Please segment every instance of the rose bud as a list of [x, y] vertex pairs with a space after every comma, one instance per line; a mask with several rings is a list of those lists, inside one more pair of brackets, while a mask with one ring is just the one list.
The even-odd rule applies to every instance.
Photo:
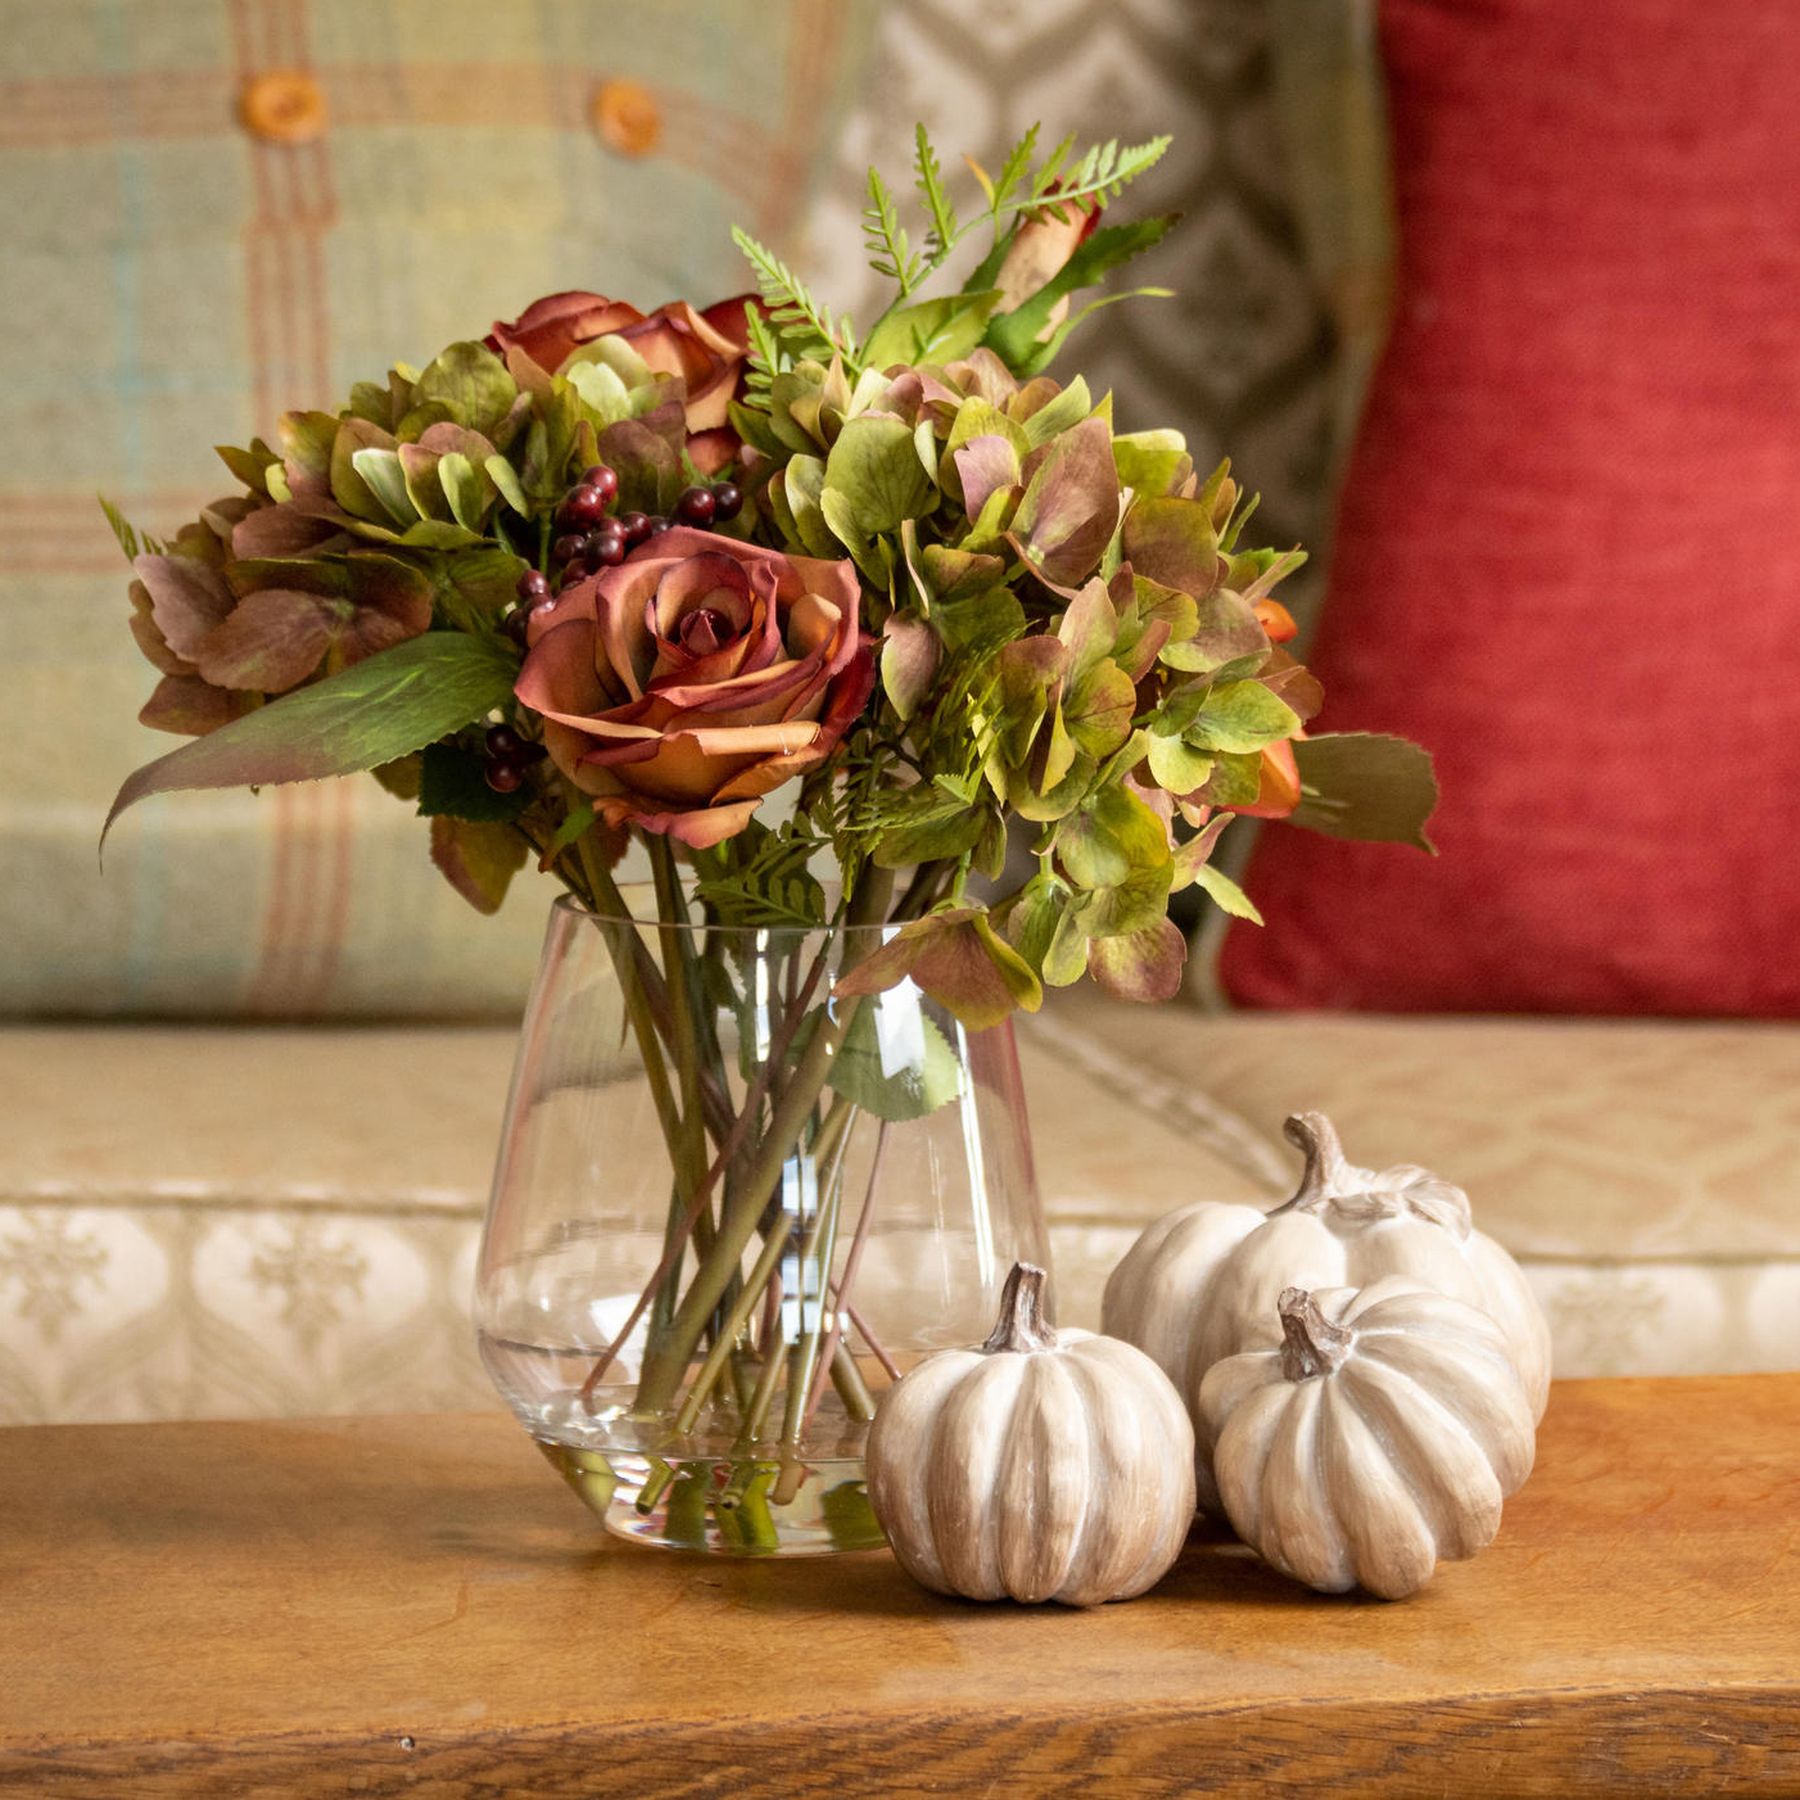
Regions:
[[[1002, 296], [995, 308], [997, 314], [1011, 313], [1057, 276], [1098, 224], [1101, 208], [1097, 205], [1085, 210], [1071, 202], [1048, 204], [1027, 215], [1015, 233], [994, 282]], [[1053, 306], [1041, 336], [1053, 331], [1067, 317], [1068, 301], [1066, 295]]]
[[1284, 740], [1264, 747], [1261, 753], [1260, 784], [1257, 803], [1226, 808], [1244, 816], [1272, 819], [1285, 818], [1295, 810], [1301, 798], [1301, 784], [1292, 742]]
[[1282, 644], [1292, 641], [1298, 634], [1298, 625], [1288, 610], [1281, 602], [1265, 597], [1254, 602], [1253, 609], [1257, 619], [1272, 644]]

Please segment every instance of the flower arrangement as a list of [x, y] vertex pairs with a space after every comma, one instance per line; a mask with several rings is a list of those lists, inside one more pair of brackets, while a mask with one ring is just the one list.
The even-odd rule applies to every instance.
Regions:
[[[656, 879], [657, 920], [774, 928], [889, 927], [879, 948], [794, 996], [785, 1105], [739, 1096], [694, 1012], [703, 978], [669, 932], [661, 966], [635, 930], [615, 936], [619, 972], [672, 1153], [672, 1242], [699, 1244], [688, 1304], [660, 1307], [642, 1378], [659, 1406], [722, 1329], [724, 1295], [786, 1156], [843, 1128], [817, 1107], [860, 1001], [908, 981], [974, 1031], [1084, 976], [1137, 1001], [1174, 994], [1187, 952], [1169, 898], [1193, 885], [1241, 917], [1255, 911], [1212, 858], [1233, 817], [1280, 818], [1340, 835], [1419, 842], [1435, 795], [1424, 753], [1391, 738], [1308, 735], [1321, 690], [1286, 648], [1296, 628], [1273, 591], [1303, 557], [1246, 540], [1253, 507], [1225, 465], [1202, 473], [1174, 429], [1116, 429], [1110, 398], [1047, 372], [1081, 322], [1126, 293], [1070, 302], [1163, 237], [1173, 219], [1102, 217], [1168, 141], [1039, 152], [1035, 128], [980, 185], [980, 208], [960, 215], [922, 127], [913, 172], [924, 229], [916, 246], [889, 185], [871, 170], [865, 235], [892, 301], [864, 332], [822, 304], [783, 261], [740, 231], [758, 291], [702, 309], [677, 301], [649, 313], [594, 293], [560, 293], [426, 363], [358, 384], [336, 410], [286, 414], [269, 441], [219, 451], [241, 489], [158, 543], [107, 510], [134, 570], [132, 631], [161, 678], [141, 717], [192, 740], [129, 777], [110, 815], [163, 790], [297, 781], [366, 771], [427, 818], [434, 863], [472, 905], [490, 912], [529, 860], [601, 916], [625, 916], [614, 872], [635, 843]], [[1035, 859], [1025, 879], [1006, 882], [1009, 832]], [[795, 1368], [818, 1369], [823, 1313]]]

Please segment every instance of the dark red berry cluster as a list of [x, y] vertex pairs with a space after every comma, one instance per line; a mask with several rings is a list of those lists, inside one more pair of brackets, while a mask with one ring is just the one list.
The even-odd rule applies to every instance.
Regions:
[[498, 794], [511, 794], [519, 789], [529, 768], [547, 755], [543, 744], [524, 739], [509, 726], [500, 723], [487, 730], [484, 741], [487, 755], [483, 773], [487, 785]]
[[673, 518], [639, 511], [609, 512], [620, 488], [617, 473], [602, 463], [587, 468], [560, 504], [554, 517], [558, 533], [549, 547], [553, 576], [529, 569], [516, 586], [520, 605], [504, 622], [504, 629], [523, 647], [529, 614], [569, 582], [621, 564], [632, 549], [680, 524], [702, 529], [732, 520], [740, 513], [744, 498], [738, 485], [727, 481], [685, 489], [676, 502]]

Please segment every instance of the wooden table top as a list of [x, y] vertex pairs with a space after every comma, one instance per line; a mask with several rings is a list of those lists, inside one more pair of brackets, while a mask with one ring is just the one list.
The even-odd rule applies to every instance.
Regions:
[[609, 1540], [504, 1415], [0, 1431], [0, 1792], [657, 1795], [1281, 1793], [1329, 1781], [1342, 1793], [1800, 1792], [1800, 1376], [1559, 1383], [1540, 1437], [1538, 1467], [1490, 1550], [1401, 1604], [1311, 1596], [1220, 1539], [1197, 1536], [1172, 1575], [1148, 1598], [1088, 1613], [947, 1602], [914, 1588], [885, 1552], [783, 1563], [714, 1561]]

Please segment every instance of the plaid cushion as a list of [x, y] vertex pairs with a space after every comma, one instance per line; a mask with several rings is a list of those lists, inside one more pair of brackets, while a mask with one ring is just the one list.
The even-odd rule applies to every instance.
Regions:
[[[727, 233], [734, 220], [779, 243], [795, 233], [859, 63], [873, 0], [711, 0], [685, 6], [501, 0], [0, 0], [0, 200], [8, 235], [0, 283], [0, 646], [13, 700], [0, 746], [0, 1012], [231, 1014], [475, 1013], [516, 1008], [535, 958], [546, 884], [524, 880], [498, 920], [476, 918], [428, 866], [423, 825], [369, 781], [156, 801], [121, 826], [99, 877], [93, 846], [106, 803], [126, 771], [177, 742], [134, 723], [154, 679], [127, 632], [126, 571], [93, 499], [101, 489], [151, 533], [167, 532], [231, 485], [208, 447], [268, 431], [282, 409], [334, 403], [352, 384], [514, 315], [539, 294], [582, 285], [651, 305], [671, 296], [716, 297], [748, 285]], [[244, 103], [257, 76], [297, 72], [324, 106], [322, 129]]]

